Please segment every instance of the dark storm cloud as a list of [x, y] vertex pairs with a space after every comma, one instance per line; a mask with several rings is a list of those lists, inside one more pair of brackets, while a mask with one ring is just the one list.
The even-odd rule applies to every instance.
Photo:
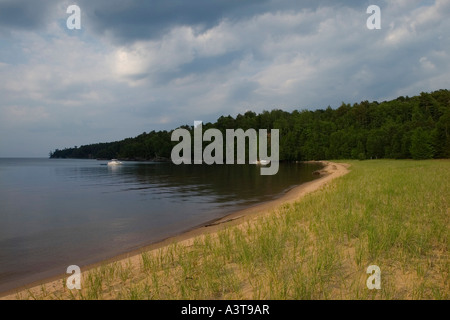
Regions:
[[54, 8], [55, 1], [43, 0], [36, 1], [24, 0], [0, 0], [0, 28], [9, 30], [18, 29], [38, 29], [44, 26], [49, 22], [48, 18]]
[[143, 40], [159, 38], [172, 28], [185, 25], [195, 27], [199, 33], [215, 26], [224, 19], [235, 21], [243, 19], [249, 19], [255, 15], [267, 12], [288, 11], [298, 11], [316, 8], [320, 6], [333, 6], [340, 7], [344, 6], [359, 7], [364, 7], [367, 1], [338, 1], [328, 0], [322, 1], [308, 0], [304, 1], [292, 0], [191, 0], [174, 0], [170, 1], [164, 0], [141, 1], [129, 0], [104, 0], [96, 1], [80, 0], [79, 4], [87, 18], [87, 22], [92, 31], [98, 34], [110, 36], [114, 40], [121, 43], [129, 43], [138, 40]]
[[131, 0], [125, 1], [114, 0], [112, 1], [80, 1], [80, 6], [87, 17], [90, 25], [96, 33], [111, 35], [116, 40], [123, 42], [130, 42], [137, 40], [158, 38], [174, 27], [186, 25], [198, 27], [201, 31], [215, 26], [222, 19], [228, 17], [236, 18], [247, 15], [251, 15], [260, 10], [268, 0], [248, 0], [244, 1], [238, 0], [194, 0], [188, 1], [182, 0], [168, 1], [164, 0], [144, 1], [135, 1]]

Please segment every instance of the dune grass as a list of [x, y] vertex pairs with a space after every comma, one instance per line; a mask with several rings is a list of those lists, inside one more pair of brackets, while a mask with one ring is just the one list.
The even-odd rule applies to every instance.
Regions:
[[[177, 243], [161, 249], [141, 254], [140, 263], [117, 262], [84, 272], [81, 291], [64, 289], [62, 280], [61, 289], [52, 291], [45, 287], [16, 294], [18, 299], [449, 299], [449, 246], [450, 160], [415, 161], [373, 160], [367, 161], [344, 161], [351, 164], [350, 173], [333, 181], [320, 190], [308, 195], [295, 204], [282, 206], [274, 212], [237, 226], [227, 227], [217, 233], [197, 237], [187, 245]], [[381, 290], [369, 290], [366, 285], [368, 265], [378, 265], [381, 270]]]

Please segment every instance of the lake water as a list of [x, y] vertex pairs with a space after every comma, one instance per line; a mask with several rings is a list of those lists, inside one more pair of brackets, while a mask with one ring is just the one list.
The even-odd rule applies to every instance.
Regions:
[[67, 266], [75, 264], [81, 266], [100, 261], [183, 232], [205, 223], [222, 217], [234, 211], [276, 198], [294, 186], [315, 179], [311, 172], [322, 167], [317, 164], [280, 164], [279, 172], [273, 176], [260, 176], [260, 167], [253, 165], [186, 165], [176, 166], [170, 163], [150, 163], [126, 162], [121, 166], [113, 168], [106, 166], [107, 161], [84, 160], [28, 159], [0, 159], [0, 292], [5, 291], [38, 279], [65, 273]]

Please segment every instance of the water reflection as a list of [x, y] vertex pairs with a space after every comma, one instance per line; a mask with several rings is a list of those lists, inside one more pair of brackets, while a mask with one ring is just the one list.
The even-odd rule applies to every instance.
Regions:
[[201, 197], [208, 197], [208, 202], [212, 198], [219, 203], [225, 203], [230, 202], [231, 205], [248, 201], [260, 201], [261, 199], [272, 198], [288, 188], [313, 179], [311, 172], [319, 168], [319, 165], [282, 164], [280, 172], [276, 175], [270, 176], [260, 176], [260, 168], [253, 165], [182, 165], [178, 166], [168, 163], [141, 163], [127, 162], [120, 166], [108, 166], [101, 164], [95, 166], [57, 170], [58, 174], [63, 176], [67, 179], [79, 179], [84, 180], [84, 186], [103, 188], [105, 192], [135, 192], [145, 195], [152, 195], [153, 199], [171, 198], [175, 200], [187, 197], [198, 197], [192, 200], [198, 202]]

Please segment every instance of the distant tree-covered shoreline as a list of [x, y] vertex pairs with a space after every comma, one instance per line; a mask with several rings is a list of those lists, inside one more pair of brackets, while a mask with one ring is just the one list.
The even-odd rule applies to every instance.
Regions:
[[[365, 101], [351, 105], [344, 103], [336, 109], [328, 108], [311, 111], [305, 110], [288, 112], [280, 110], [264, 111], [259, 114], [249, 111], [234, 118], [230, 116], [222, 116], [214, 123], [203, 124], [203, 131], [214, 127], [225, 133], [225, 129], [280, 129], [280, 160], [362, 159], [388, 158], [399, 159], [409, 159], [450, 158], [450, 90], [439, 90], [431, 93], [425, 93], [412, 97], [399, 97], [394, 100], [379, 103]], [[114, 142], [93, 144], [61, 150], [57, 149], [50, 153], [50, 158], [109, 159], [115, 158], [127, 160], [169, 160], [172, 148], [179, 142], [171, 142], [172, 131], [152, 131], [135, 137]], [[193, 132], [193, 127], [187, 125], [182, 127]], [[204, 141], [204, 146], [210, 143]]]

